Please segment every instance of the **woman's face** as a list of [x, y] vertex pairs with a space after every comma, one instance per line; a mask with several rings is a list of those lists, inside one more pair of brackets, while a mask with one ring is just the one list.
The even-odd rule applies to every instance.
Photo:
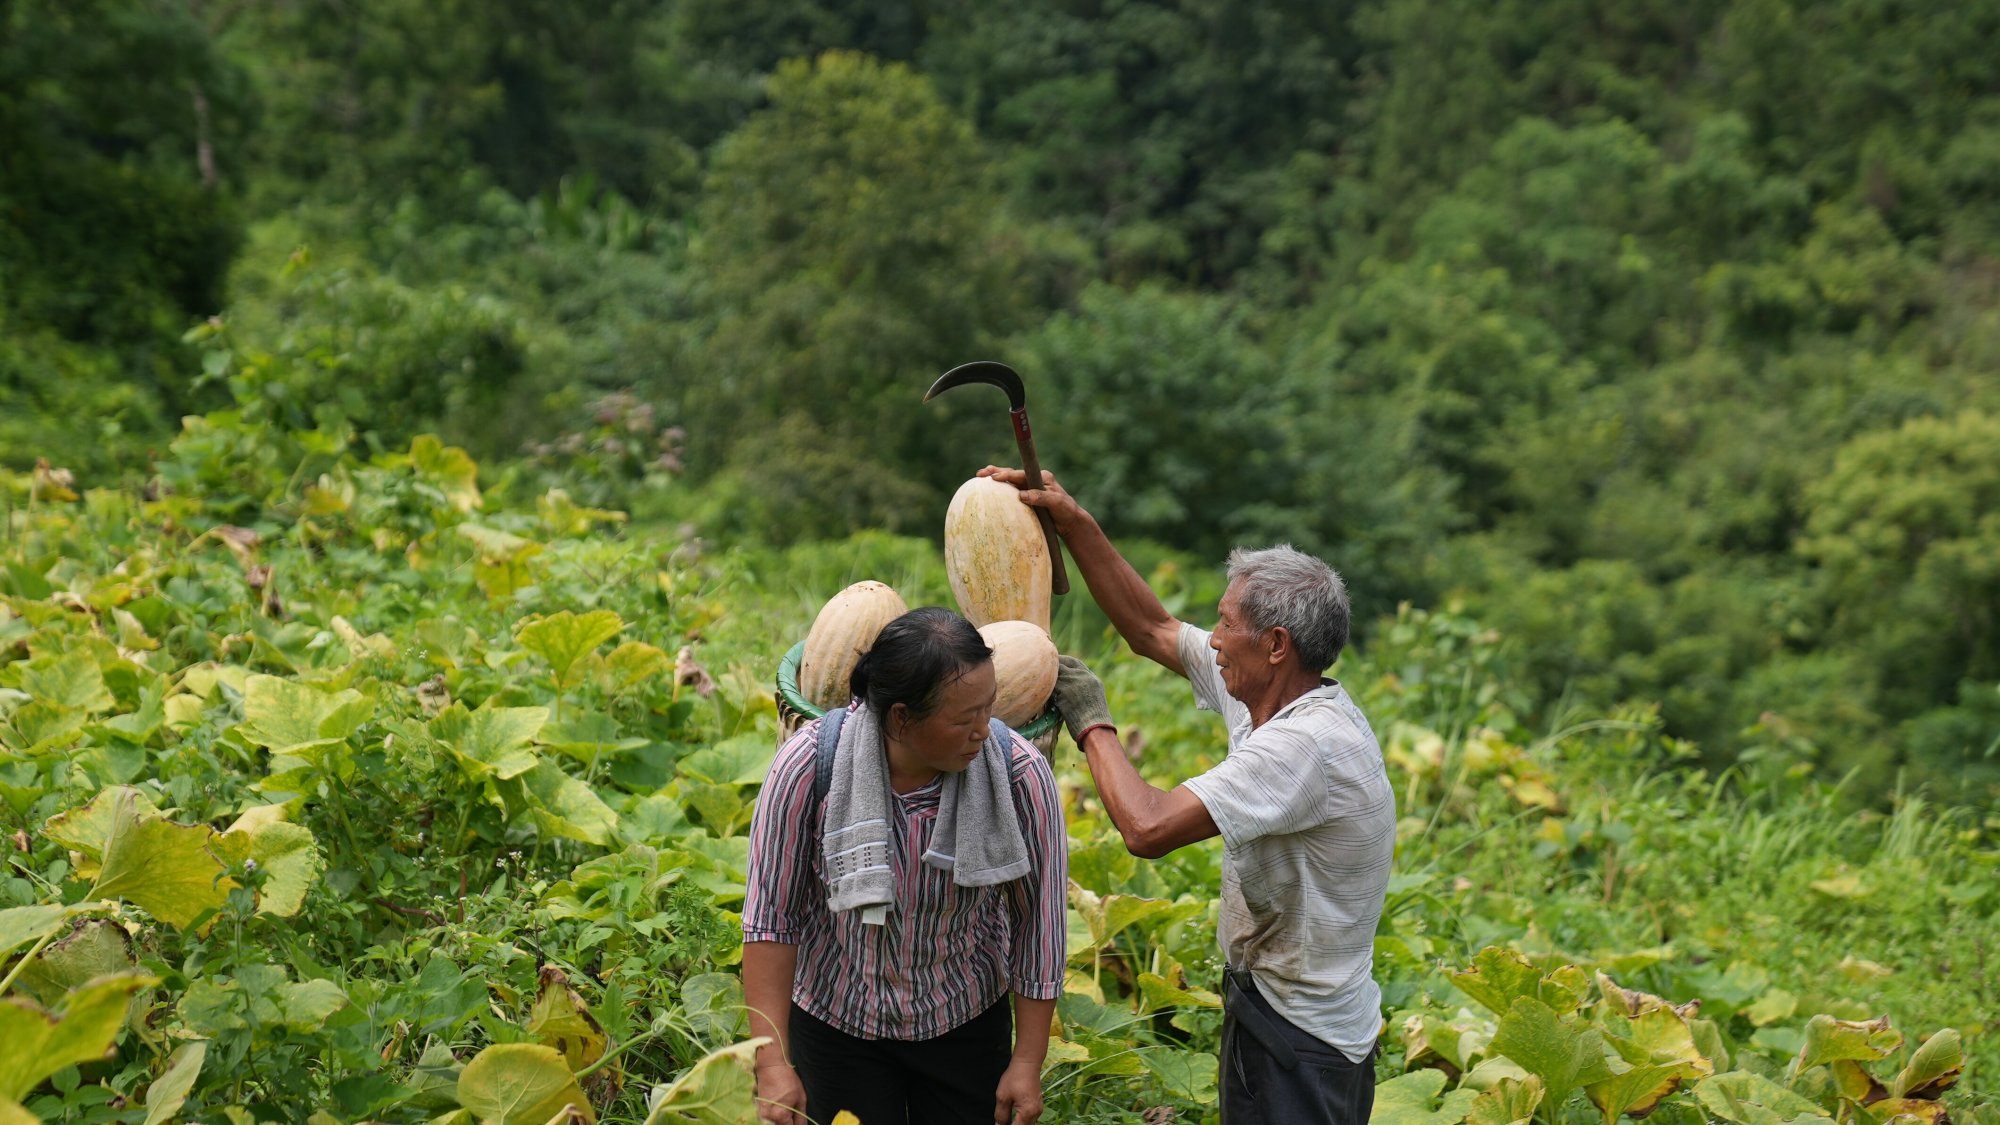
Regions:
[[961, 772], [971, 766], [989, 732], [989, 721], [997, 695], [997, 682], [992, 661], [970, 667], [944, 687], [939, 706], [923, 719], [908, 718], [907, 709], [897, 704], [898, 716], [892, 716], [891, 730], [903, 747], [920, 765], [943, 772]]

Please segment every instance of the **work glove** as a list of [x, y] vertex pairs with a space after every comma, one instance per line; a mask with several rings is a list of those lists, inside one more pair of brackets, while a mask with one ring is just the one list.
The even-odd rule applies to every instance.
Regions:
[[1080, 747], [1084, 733], [1096, 726], [1111, 726], [1112, 722], [1103, 685], [1099, 678], [1077, 657], [1064, 655], [1060, 658], [1055, 694], [1057, 706], [1072, 737]]

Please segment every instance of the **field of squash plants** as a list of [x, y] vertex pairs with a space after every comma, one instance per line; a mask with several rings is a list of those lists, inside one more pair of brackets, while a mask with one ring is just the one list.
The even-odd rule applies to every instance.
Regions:
[[[877, 536], [786, 549], [723, 549], [572, 502], [561, 480], [506, 466], [487, 473], [433, 438], [363, 456], [335, 417], [289, 427], [252, 407], [192, 419], [148, 482], [97, 488], [50, 465], [0, 479], [0, 1124], [24, 1122], [740, 1122], [754, 1120], [737, 965], [746, 827], [777, 732], [771, 674], [825, 597], [857, 578], [891, 582], [911, 604], [951, 603], [934, 543]], [[1993, 1122], [2000, 890], [1995, 823], [1912, 794], [1856, 795], [1810, 776], [1811, 753], [1776, 722], [1726, 777], [1694, 773], [1644, 705], [1537, 721], [1509, 684], [1506, 642], [1446, 606], [1371, 624], [1338, 669], [1381, 733], [1404, 820], [1395, 879], [1376, 954], [1387, 1010], [1375, 1120], [1385, 1125], [1657, 1122]], [[1071, 971], [1045, 1079], [1054, 1122], [1213, 1121], [1218, 1027], [1214, 844], [1148, 864], [1123, 852], [1066, 741], [1054, 753], [1072, 818]], [[1057, 613], [1056, 640], [1101, 667], [1144, 771], [1170, 781], [1213, 761], [1222, 739], [1165, 674], [1121, 654], [1079, 594]], [[1147, 554], [1142, 562], [1176, 611], [1205, 621], [1219, 585], [1206, 563]]]

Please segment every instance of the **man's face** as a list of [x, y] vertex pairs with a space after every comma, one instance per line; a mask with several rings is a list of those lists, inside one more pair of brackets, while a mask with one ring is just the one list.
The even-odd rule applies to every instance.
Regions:
[[1218, 625], [1211, 635], [1210, 646], [1215, 652], [1225, 687], [1231, 696], [1243, 700], [1253, 686], [1262, 683], [1271, 672], [1269, 634], [1254, 631], [1243, 612], [1239, 584], [1232, 582], [1220, 601]]

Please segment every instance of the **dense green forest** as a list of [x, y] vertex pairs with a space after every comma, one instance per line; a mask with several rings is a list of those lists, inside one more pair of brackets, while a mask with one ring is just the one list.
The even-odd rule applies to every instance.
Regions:
[[1285, 539], [1324, 553], [1348, 573], [1369, 623], [1408, 603], [1466, 613], [1508, 638], [1525, 714], [1656, 700], [1667, 732], [1717, 767], [1771, 745], [1872, 803], [1901, 788], [1991, 806], [2000, 763], [2000, 2], [1915, 6], [1879, 0], [1220, 3], [1191, 0], [857, 3], [840, 0], [426, 0], [0, 0], [0, 462], [60, 488], [121, 484], [225, 496], [261, 449], [220, 424], [181, 431], [182, 415], [258, 415], [314, 436], [281, 487], [296, 490], [344, 451], [397, 451], [428, 430], [480, 457], [498, 490], [562, 470], [578, 497], [717, 542], [812, 540], [870, 527], [929, 535], [954, 483], [1011, 450], [995, 402], [917, 400], [931, 376], [968, 357], [1002, 357], [1027, 375], [1044, 457], [1114, 531], [1210, 563], [1231, 543]]

